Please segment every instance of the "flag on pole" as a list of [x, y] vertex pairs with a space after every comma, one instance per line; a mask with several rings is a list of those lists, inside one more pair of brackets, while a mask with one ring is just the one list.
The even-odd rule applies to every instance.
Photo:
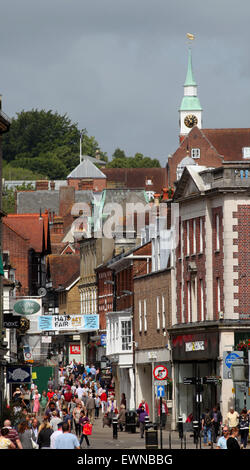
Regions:
[[189, 40], [194, 40], [195, 38], [195, 36], [193, 34], [189, 33], [186, 34], [186, 35]]

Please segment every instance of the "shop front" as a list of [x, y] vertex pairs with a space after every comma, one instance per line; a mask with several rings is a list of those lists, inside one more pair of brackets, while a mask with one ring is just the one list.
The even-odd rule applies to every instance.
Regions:
[[191, 330], [186, 333], [180, 332], [177, 334], [171, 334], [174, 391], [175, 413], [175, 423], [180, 415], [185, 421], [190, 417], [198, 419], [206, 408], [210, 409], [214, 406], [220, 404], [220, 364], [218, 360], [219, 352], [219, 336], [218, 331], [204, 331], [192, 333]]

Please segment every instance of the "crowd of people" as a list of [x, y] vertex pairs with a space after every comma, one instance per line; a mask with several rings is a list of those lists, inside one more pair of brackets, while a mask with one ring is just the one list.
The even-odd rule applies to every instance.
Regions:
[[[79, 449], [84, 440], [88, 448], [91, 445], [89, 440], [95, 420], [99, 418], [100, 408], [103, 415], [107, 414], [111, 420], [114, 413], [119, 413], [114, 399], [112, 382], [107, 386], [102, 380], [99, 369], [88, 365], [83, 369], [82, 365], [72, 362], [69, 366], [60, 368], [58, 380], [49, 378], [47, 390], [40, 392], [35, 384], [23, 387], [17, 387], [13, 395], [13, 422], [9, 419], [4, 421], [0, 437], [0, 449], [35, 449]], [[126, 402], [124, 393], [122, 399]]]
[[[248, 440], [250, 421], [250, 411], [245, 408], [239, 413], [231, 406], [229, 411], [227, 414], [223, 424], [223, 418], [218, 406], [214, 406], [212, 410], [206, 409], [202, 416], [201, 425], [205, 445], [212, 446], [215, 444], [216, 449], [246, 449]], [[220, 437], [220, 430], [222, 430], [222, 434]]]

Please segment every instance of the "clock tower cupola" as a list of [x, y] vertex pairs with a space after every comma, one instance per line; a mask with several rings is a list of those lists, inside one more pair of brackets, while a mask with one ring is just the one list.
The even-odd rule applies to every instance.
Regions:
[[189, 47], [188, 54], [188, 66], [186, 78], [184, 85], [184, 94], [179, 111], [180, 133], [180, 142], [185, 138], [192, 128], [192, 127], [196, 125], [200, 128], [202, 128], [202, 110], [199, 99], [197, 95], [197, 85], [194, 78], [192, 66], [192, 54], [191, 47]]

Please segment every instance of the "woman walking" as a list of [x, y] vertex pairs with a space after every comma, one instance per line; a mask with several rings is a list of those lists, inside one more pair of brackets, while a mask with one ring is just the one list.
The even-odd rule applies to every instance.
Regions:
[[80, 437], [81, 431], [81, 426], [79, 422], [81, 415], [82, 407], [81, 403], [77, 403], [77, 405], [73, 410], [73, 416], [75, 427], [76, 436], [79, 437]]
[[240, 415], [239, 420], [239, 429], [241, 440], [241, 449], [246, 448], [247, 446], [249, 430], [249, 416], [246, 409], [243, 409]]
[[48, 400], [47, 395], [46, 397], [46, 392], [45, 389], [42, 393], [40, 400], [41, 411], [43, 415], [44, 414], [47, 406]]
[[36, 417], [37, 417], [40, 409], [40, 396], [38, 390], [35, 390], [34, 397], [33, 410], [33, 414], [34, 412]]
[[49, 419], [48, 416], [44, 416], [43, 418], [43, 422], [40, 426], [39, 428], [38, 435], [37, 444], [39, 445], [39, 449], [51, 448], [50, 447], [50, 437], [53, 432], [53, 430], [49, 423]]
[[88, 436], [91, 435], [92, 431], [92, 424], [90, 424], [89, 419], [85, 414], [83, 410], [81, 412], [81, 416], [79, 421], [80, 425], [82, 428], [82, 433], [80, 441], [80, 448], [84, 439], [85, 439], [88, 448], [89, 447], [90, 447]]
[[23, 449], [31, 449], [33, 448], [32, 443], [32, 431], [30, 428], [28, 421], [23, 421], [19, 424], [18, 428], [18, 432], [20, 441], [22, 445]]

